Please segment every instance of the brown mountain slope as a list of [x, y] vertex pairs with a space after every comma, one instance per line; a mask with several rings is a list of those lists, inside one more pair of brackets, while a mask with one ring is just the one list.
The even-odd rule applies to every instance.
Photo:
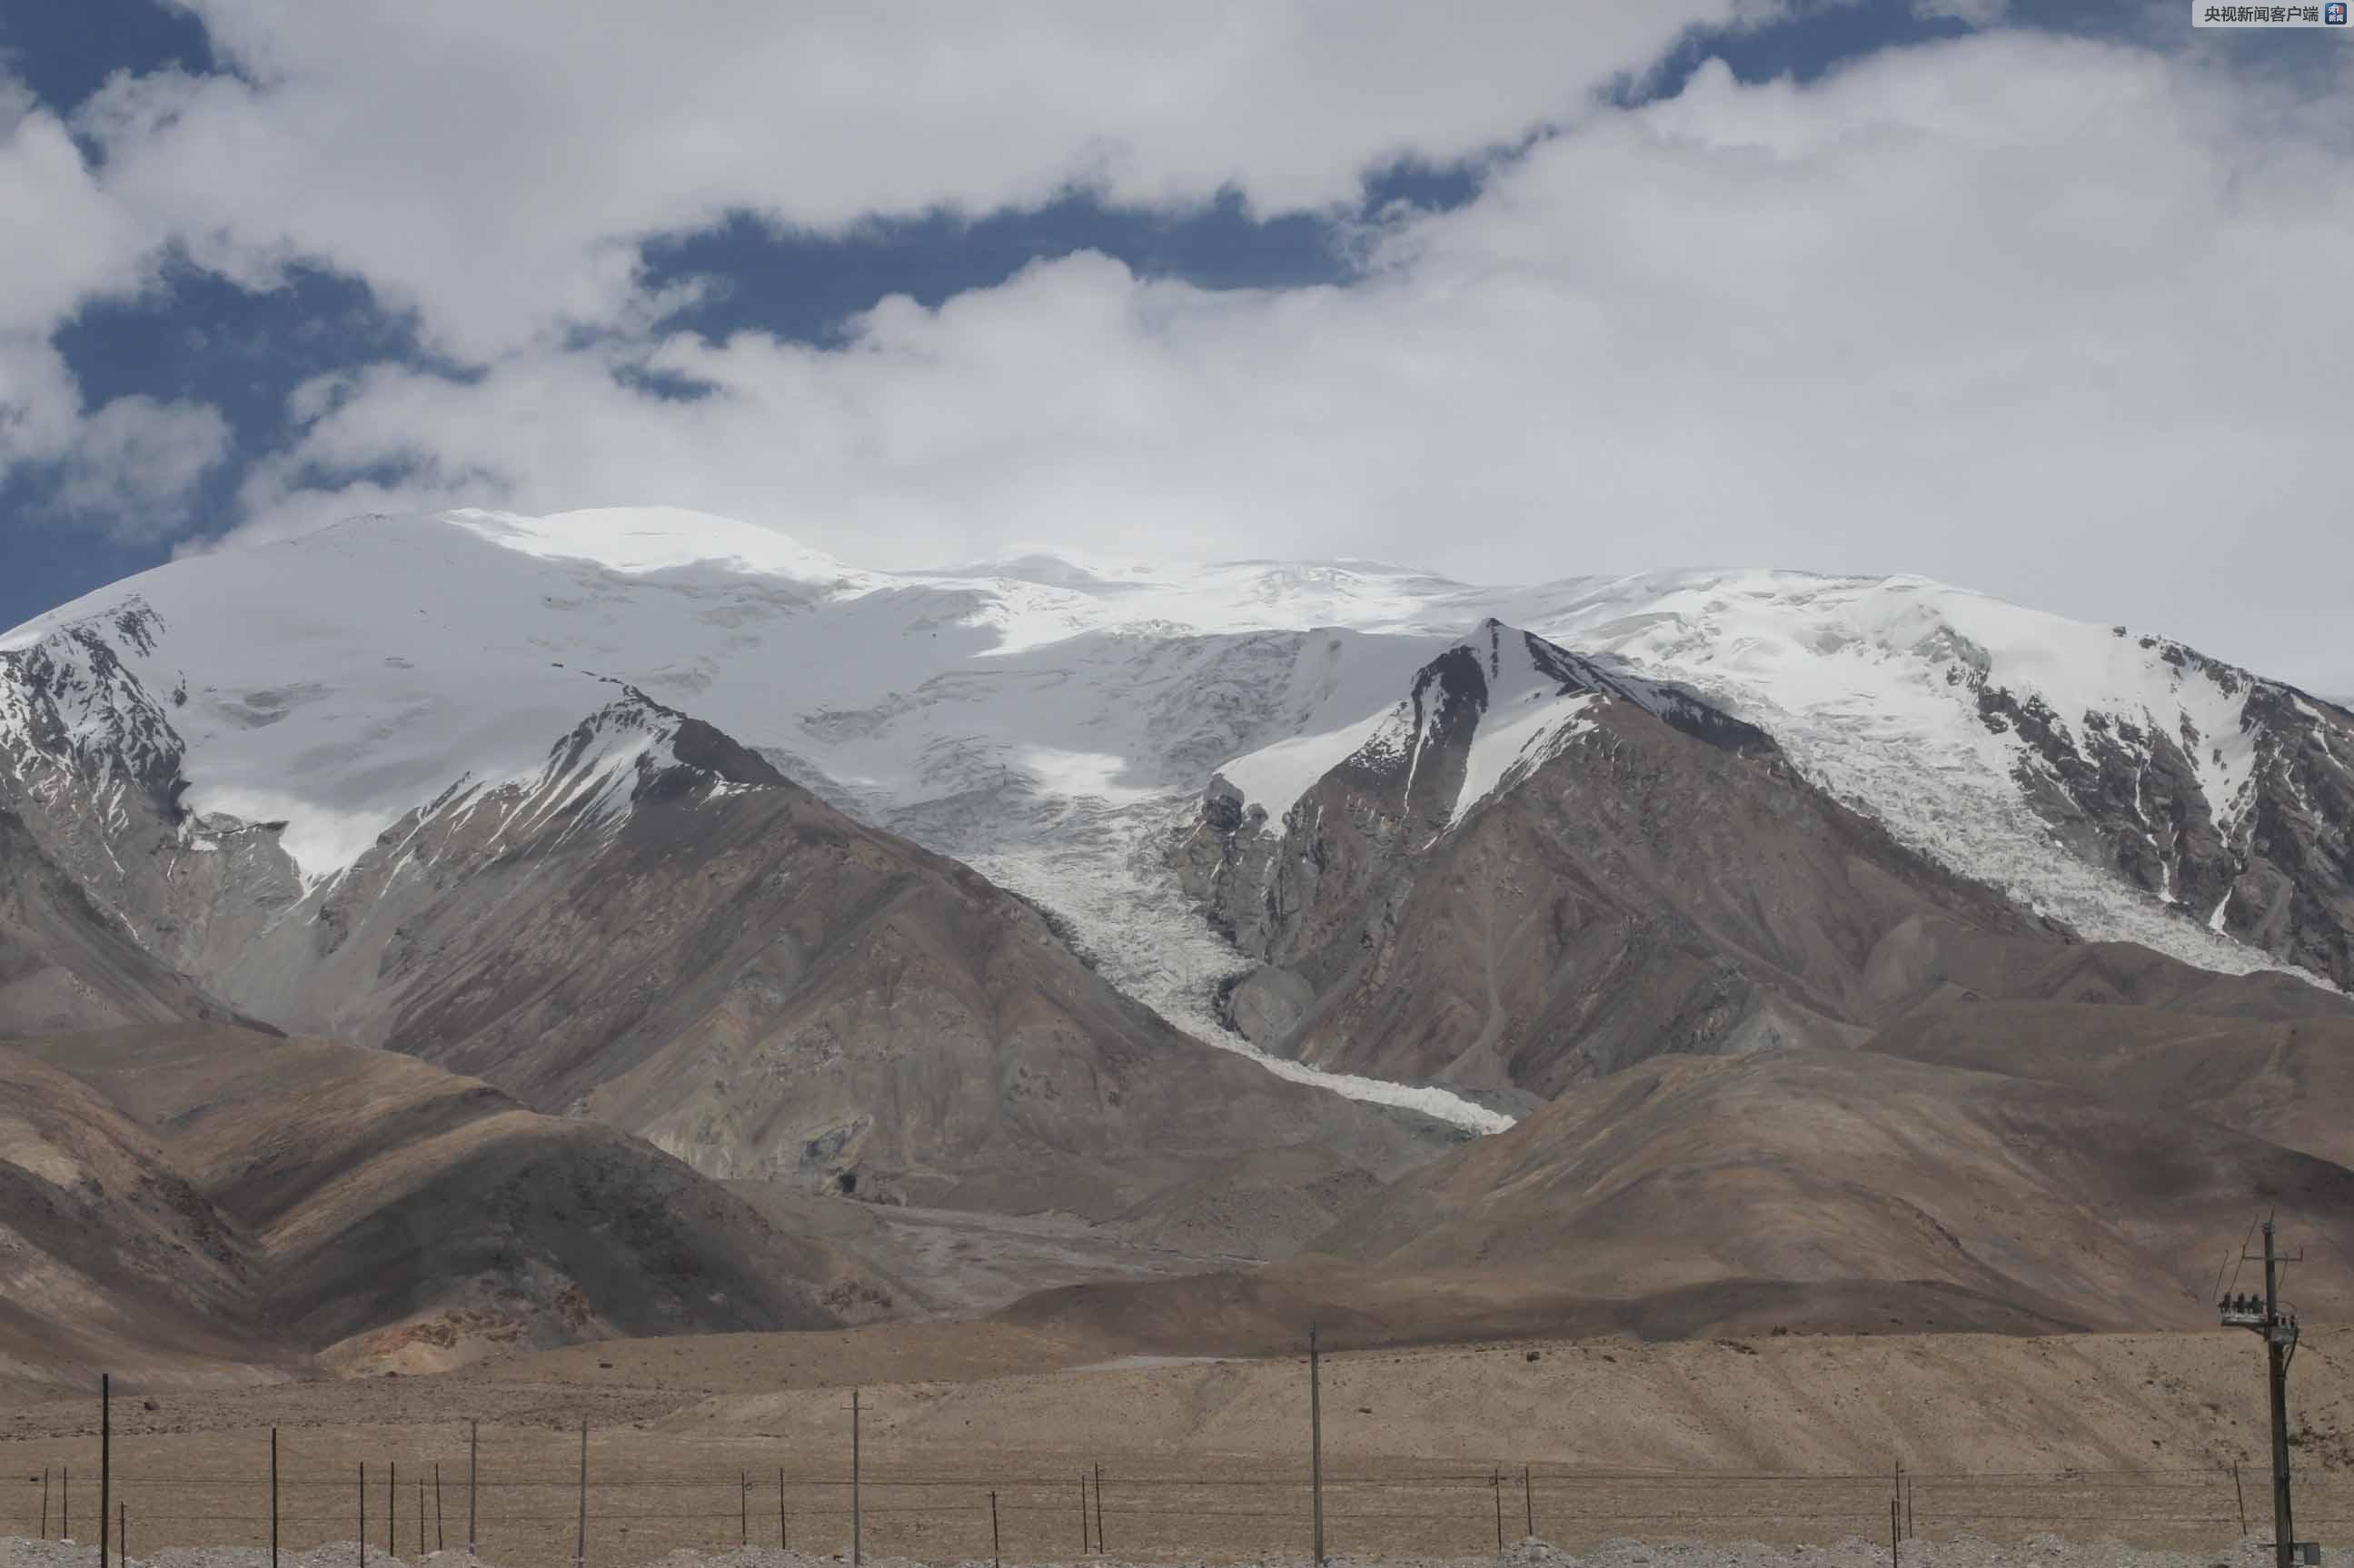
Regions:
[[2046, 1081], [2125, 1103], [2202, 1117], [2282, 1146], [2354, 1168], [2354, 1020], [2330, 1017], [2272, 1021], [2221, 1018], [2150, 1007], [1980, 1001], [1925, 1008], [1879, 1032], [1869, 1049], [1921, 1062]]
[[[779, 1232], [750, 1205], [671, 1158], [607, 1127], [536, 1116], [485, 1085], [391, 1054], [216, 1027], [188, 1026], [69, 1037], [20, 1047], [81, 1090], [59, 1118], [98, 1128], [138, 1123], [167, 1188], [218, 1220], [224, 1255], [238, 1282], [204, 1301], [196, 1323], [228, 1322], [340, 1366], [446, 1364], [498, 1346], [549, 1344], [614, 1335], [822, 1327], [839, 1321], [820, 1293], [855, 1296], [858, 1277], [827, 1250]], [[92, 1224], [103, 1234], [123, 1228], [102, 1218]]]
[[[1629, 681], [1532, 636], [1491, 622], [1424, 670], [1391, 723], [1314, 784], [1278, 823], [1248, 814], [1215, 785], [1200, 822], [1173, 851], [1179, 869], [1215, 922], [1264, 965], [1233, 991], [1232, 1018], [1261, 1044], [1327, 1067], [1548, 1096], [1656, 1053], [1856, 1044], [1915, 1006], [1961, 994], [2142, 1002], [2264, 1017], [2349, 1012], [2347, 998], [2279, 976], [2233, 980], [2124, 946], [2091, 947], [1928, 862], [1799, 776], [1766, 737], [1678, 692]], [[1466, 803], [1483, 736], [1575, 702], [1575, 718], [1522, 749], [1495, 792]]]
[[109, 912], [45, 852], [17, 814], [0, 805], [0, 1039], [25, 1038], [66, 1031], [191, 1018], [230, 1019], [231, 1012], [143, 949], [120, 916]]
[[[708, 1175], [960, 1208], [1129, 1216], [1165, 1189], [1203, 1214], [1199, 1185], [1270, 1150], [1314, 1162], [1309, 1184], [1331, 1201], [1286, 1208], [1225, 1203], [1243, 1226], [1214, 1244], [1251, 1255], [1287, 1248], [1331, 1223], [1350, 1192], [1425, 1160], [1453, 1140], [1447, 1129], [1293, 1085], [1173, 1030], [1091, 972], [1033, 909], [965, 868], [842, 815], [718, 730], [619, 683], [578, 672], [584, 720], [552, 742], [537, 776], [506, 780], [459, 777], [332, 877], [300, 878], [272, 824], [186, 816], [175, 714], [119, 660], [77, 635], [28, 692], [48, 703], [0, 760], [0, 804], [24, 803], [32, 833], [145, 945], [248, 1013], [289, 1030], [398, 1050], [488, 1081], [539, 1112], [590, 1117], [643, 1137]], [[166, 1017], [180, 1010], [53, 1012], [59, 1026]], [[87, 709], [107, 721], [77, 728], [61, 715]]]
[[2298, 1303], [2318, 1318], [2354, 1311], [2354, 1171], [2194, 1118], [2099, 1098], [2056, 1085], [1861, 1054], [1808, 1051], [1712, 1060], [1659, 1059], [1580, 1091], [1514, 1128], [1405, 1180], [1319, 1245], [1347, 1260], [1407, 1269], [1502, 1266], [1534, 1259], [1540, 1273], [1628, 1298], [1734, 1280], [1941, 1282], [2087, 1328], [2195, 1327], [2211, 1319], [2213, 1263], [2259, 1210], [2275, 1205], [2292, 1228], [2327, 1238], [2299, 1280]]
[[1665, 1336], [1804, 1327], [1824, 1330], [2195, 1327], [2211, 1322], [2215, 1263], [2240, 1242], [2252, 1216], [2276, 1207], [2284, 1226], [2313, 1242], [2289, 1293], [2306, 1316], [2331, 1320], [2354, 1312], [2354, 1171], [2197, 1117], [2094, 1096], [2060, 1085], [1857, 1052], [1791, 1050], [1720, 1058], [1662, 1055], [1570, 1092], [1518, 1125], [1403, 1179], [1288, 1265], [1221, 1279], [1068, 1291], [1018, 1305], [1012, 1316], [1031, 1326], [1103, 1329], [1172, 1347], [1277, 1341], [1317, 1319], [1359, 1340], [1426, 1340], [1470, 1332], [1634, 1331]]
[[[1177, 1032], [1087, 969], [1033, 908], [960, 865], [850, 820], [707, 727], [630, 694], [558, 745], [542, 779], [487, 790], [457, 789], [394, 827], [348, 874], [313, 896], [216, 978], [225, 991], [288, 1025], [350, 1035], [488, 1080], [538, 1110], [592, 1118], [646, 1138], [710, 1176], [768, 1180], [908, 1202], [1021, 1213], [1051, 1208], [1106, 1220], [1231, 1171], [1245, 1155], [1292, 1150], [1342, 1189], [1397, 1174], [1453, 1140], [1425, 1122], [1294, 1085]], [[1331, 1223], [1341, 1199], [1267, 1225], [1247, 1212], [1235, 1250], [1288, 1246]]]
[[273, 1349], [240, 1318], [253, 1293], [254, 1271], [243, 1240], [201, 1190], [176, 1169], [160, 1139], [84, 1083], [12, 1046], [0, 1045], [0, 1379], [48, 1380], [61, 1367], [106, 1365], [136, 1379], [233, 1380], [290, 1369], [301, 1358]]

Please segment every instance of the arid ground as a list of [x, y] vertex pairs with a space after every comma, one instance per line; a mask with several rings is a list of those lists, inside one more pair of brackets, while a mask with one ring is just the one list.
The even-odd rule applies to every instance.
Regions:
[[[1305, 1552], [1312, 1539], [1306, 1361], [1106, 1361], [1097, 1347], [996, 1324], [929, 1323], [826, 1333], [617, 1341], [484, 1363], [449, 1374], [115, 1395], [114, 1489], [136, 1555], [170, 1543], [266, 1543], [270, 1427], [279, 1428], [281, 1538], [290, 1548], [355, 1537], [364, 1464], [371, 1549], [464, 1544], [469, 1421], [481, 1421], [477, 1540], [493, 1561], [531, 1568], [571, 1559], [578, 1538], [580, 1422], [587, 1420], [591, 1560], [635, 1563], [680, 1546], [776, 1545], [831, 1552], [848, 1544], [853, 1384], [860, 1409], [861, 1509], [869, 1555], [987, 1560], [995, 1493], [998, 1547], [1007, 1558], [1066, 1561], [1086, 1551], [1150, 1561]], [[1331, 1352], [1322, 1365], [1327, 1535], [1335, 1552], [1462, 1555], [1533, 1533], [1572, 1548], [1611, 1538], [1824, 1542], [1886, 1537], [1893, 1497], [1908, 1536], [2014, 1540], [2049, 1531], [2214, 1553], [2269, 1531], [2260, 1350], [2252, 1335], [2221, 1333], [2025, 1338], [1968, 1335], [1808, 1336], [1654, 1344], [1612, 1340]], [[2340, 1539], [2354, 1523], [2354, 1330], [2313, 1329], [2294, 1361], [2291, 1397], [2302, 1536]], [[51, 1535], [61, 1527], [69, 1465], [76, 1530], [88, 1540], [97, 1502], [94, 1399], [0, 1404], [0, 1534], [38, 1534], [46, 1471]]]

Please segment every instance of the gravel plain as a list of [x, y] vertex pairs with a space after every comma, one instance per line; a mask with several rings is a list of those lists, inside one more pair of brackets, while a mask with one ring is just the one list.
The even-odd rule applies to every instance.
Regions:
[[[1824, 1544], [1771, 1545], [1751, 1542], [1644, 1542], [1615, 1537], [1577, 1554], [1532, 1538], [1511, 1545], [1503, 1552], [1460, 1557], [1331, 1554], [1327, 1568], [1889, 1568], [1889, 1544], [1851, 1536]], [[2251, 1537], [2229, 1550], [2200, 1553], [2147, 1549], [2107, 1539], [2072, 1540], [2048, 1533], [2002, 1543], [1970, 1535], [1905, 1541], [1897, 1568], [2271, 1568], [2270, 1547]], [[840, 1568], [845, 1554], [814, 1555], [758, 1547], [719, 1552], [674, 1551], [632, 1568]], [[128, 1560], [122, 1568], [270, 1568], [268, 1551], [243, 1547], [179, 1547]], [[95, 1545], [0, 1537], [0, 1568], [97, 1568]], [[1099, 1556], [1054, 1563], [1030, 1563], [1026, 1568], [1204, 1568], [1209, 1561], [1253, 1563], [1267, 1568], [1316, 1568], [1307, 1556], [1270, 1555], [1238, 1559], [1188, 1559], [1145, 1563]], [[361, 1549], [349, 1542], [282, 1554], [281, 1568], [355, 1568]], [[992, 1568], [986, 1560], [955, 1559], [934, 1562], [868, 1555], [866, 1568]], [[470, 1559], [464, 1552], [432, 1552], [413, 1561], [416, 1568], [499, 1568], [488, 1559]], [[2324, 1550], [2321, 1568], [2354, 1568], [2354, 1552]], [[409, 1561], [370, 1551], [369, 1568], [413, 1568]]]

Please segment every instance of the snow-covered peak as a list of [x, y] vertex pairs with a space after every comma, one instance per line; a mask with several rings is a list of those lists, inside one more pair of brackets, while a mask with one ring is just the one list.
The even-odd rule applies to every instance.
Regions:
[[1689, 733], [1741, 750], [1770, 748], [1768, 737], [1696, 698], [1682, 687], [1603, 666], [1490, 615], [1466, 635], [1430, 644], [1427, 659], [1405, 680], [1352, 714], [1341, 724], [1288, 737], [1222, 763], [1217, 771], [1241, 798], [1241, 805], [1279, 821], [1324, 776], [1345, 762], [1404, 769], [1403, 810], [1414, 810], [1426, 777], [1423, 760], [1434, 747], [1458, 747], [1464, 752], [1459, 778], [1444, 769], [1457, 792], [1436, 820], [1448, 827], [1520, 780], [1591, 727], [1598, 703], [1626, 701]]
[[38, 765], [80, 772], [97, 788], [134, 787], [163, 794], [174, 784], [183, 748], [164, 703], [126, 669], [119, 648], [136, 655], [152, 651], [166, 627], [152, 608], [134, 595], [111, 613], [66, 621], [0, 650], [0, 766], [12, 758], [19, 769]]
[[574, 511], [537, 517], [477, 509], [461, 509], [444, 514], [449, 522], [506, 547], [530, 555], [589, 562], [619, 573], [644, 575], [697, 567], [715, 567], [749, 576], [762, 576], [827, 587], [874, 587], [882, 579], [802, 545], [780, 532], [752, 524], [674, 507], [614, 507]]
[[1957, 735], [2007, 772], [2016, 760], [1986, 711], [1994, 693], [2041, 712], [2073, 747], [2083, 747], [2092, 728], [2126, 724], [2175, 739], [2190, 754], [2217, 822], [2230, 824], [2243, 810], [2253, 745], [2243, 720], [2254, 677], [2162, 638], [2041, 612], [1918, 577], [1832, 578], [1778, 573], [1729, 573], [1630, 578], [1552, 607], [1545, 633], [1649, 669], [1670, 672], [1731, 699], [1777, 734], [1792, 727], [1830, 726], [1883, 738], [1897, 751], [1914, 736]]
[[[1103, 910], [1106, 953], [1136, 947], [1146, 980], [1182, 912], [1131, 869], [1139, 836], [1197, 801], [1214, 769], [1275, 817], [1395, 714], [1420, 671], [1452, 648], [1480, 644], [1488, 740], [1458, 813], [1502, 786], [1522, 747], [1494, 752], [1510, 715], [1557, 735], [1545, 673], [1505, 631], [1520, 628], [1564, 652], [1582, 683], [1688, 726], [1729, 711], [1769, 733], [1794, 764], [1915, 846], [2096, 936], [2138, 939], [2223, 967], [2263, 960], [2206, 930], [2218, 901], [2184, 866], [2230, 858], [2178, 838], [2158, 764], [2179, 764], [2205, 816], [2244, 836], [2253, 780], [2284, 747], [2354, 749], [2345, 720], [2306, 720], [2280, 689], [2158, 639], [2068, 620], [1916, 578], [1715, 570], [1479, 588], [1372, 561], [1183, 563], [1034, 554], [944, 572], [865, 571], [756, 525], [667, 509], [631, 507], [535, 519], [487, 512], [364, 521], [260, 548], [191, 557], [111, 587], [0, 638], [15, 650], [82, 623], [171, 710], [196, 810], [289, 823], [283, 842], [311, 873], [339, 865], [453, 779], [535, 779], [549, 743], [606, 701], [611, 676], [757, 747], [834, 800], [1057, 906]], [[2056, 839], [2047, 806], [2120, 794], [2095, 838]], [[2137, 809], [2151, 859], [2129, 874], [2111, 862]], [[1123, 900], [1155, 909], [1152, 938], [1121, 926]], [[133, 637], [111, 621], [137, 603], [157, 628]]]
[[1479, 709], [1457, 796], [1445, 819], [1450, 825], [1460, 821], [1477, 806], [1526, 777], [1571, 741], [1593, 728], [1588, 711], [1607, 695], [1551, 646], [1491, 617], [1482, 621], [1471, 638], [1455, 646], [1471, 656], [1483, 679], [1483, 689], [1473, 698]]

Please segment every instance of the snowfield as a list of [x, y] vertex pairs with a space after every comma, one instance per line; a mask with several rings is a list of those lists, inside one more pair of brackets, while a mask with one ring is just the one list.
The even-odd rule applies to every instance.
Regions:
[[[1798, 768], [1914, 846], [2094, 938], [2137, 941], [2215, 969], [2278, 967], [2218, 930], [2220, 911], [2178, 908], [2062, 850], [2016, 781], [2023, 742], [1980, 721], [1968, 675], [2041, 696], [2067, 725], [2094, 711], [2213, 739], [2193, 757], [2220, 822], [2242, 808], [2249, 756], [2236, 696], [2122, 635], [1914, 578], [1831, 578], [1781, 572], [1687, 573], [1479, 588], [1373, 562], [1082, 563], [1036, 556], [934, 573], [864, 570], [749, 524], [648, 507], [528, 517], [477, 511], [355, 521], [292, 541], [176, 561], [91, 595], [0, 636], [0, 652], [61, 647], [76, 624], [103, 638], [183, 740], [195, 810], [288, 823], [282, 841], [313, 884], [339, 873], [408, 810], [451, 789], [539, 779], [556, 742], [615, 697], [614, 680], [721, 728], [850, 811], [967, 863], [1058, 915], [1111, 981], [1199, 1036], [1257, 1055], [1212, 1016], [1216, 985], [1245, 965], [1190, 909], [1158, 852], [1219, 773], [1278, 818], [1324, 770], [1395, 723], [1416, 671], [1489, 616], [1643, 676], [1685, 683], [1773, 736]], [[1501, 675], [1454, 815], [1459, 821], [1576, 732], [1582, 705], [1521, 670]], [[1441, 1090], [1352, 1080], [1270, 1061], [1284, 1075], [1492, 1131], [1510, 1119]], [[121, 695], [94, 682], [84, 719], [92, 746], [122, 728]], [[26, 719], [0, 695], [0, 743]], [[635, 758], [615, 753], [595, 775], [609, 781]]]

